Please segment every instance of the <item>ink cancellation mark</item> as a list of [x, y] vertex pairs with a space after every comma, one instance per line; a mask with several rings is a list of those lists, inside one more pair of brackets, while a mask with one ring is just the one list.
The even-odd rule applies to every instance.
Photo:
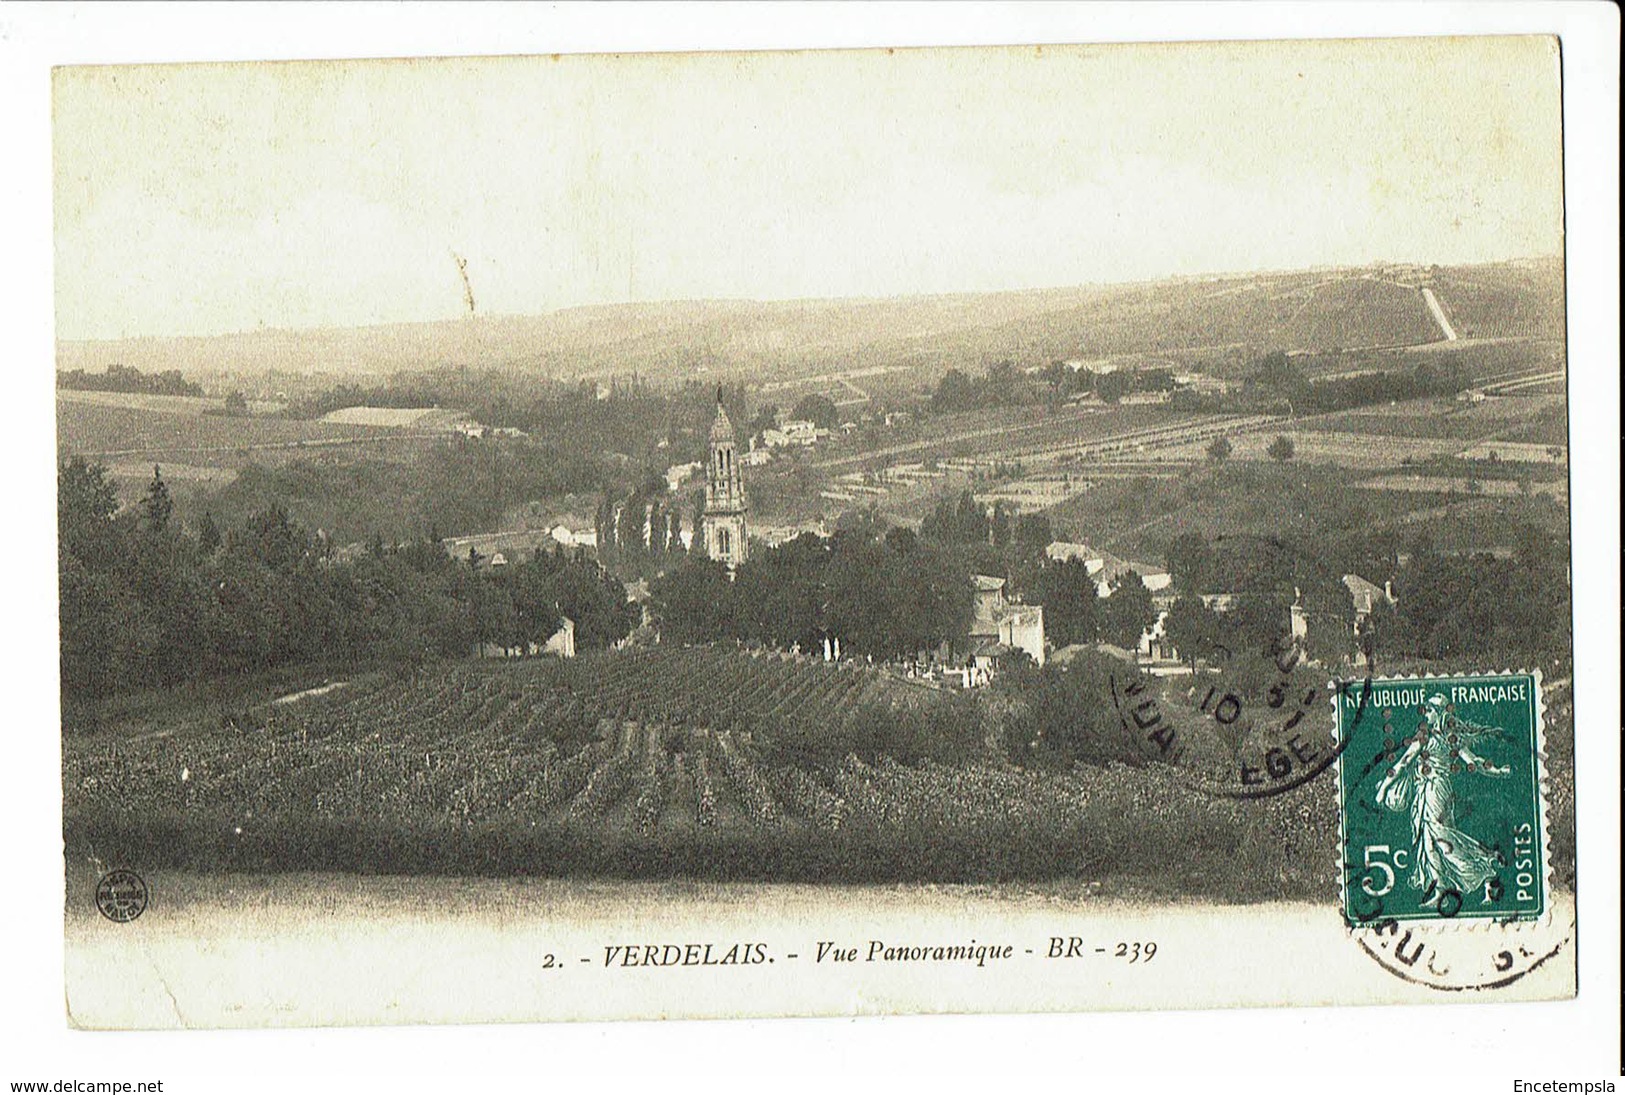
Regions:
[[95, 903], [102, 916], [116, 923], [128, 923], [138, 918], [147, 908], [149, 897], [148, 889], [143, 879], [133, 871], [121, 868], [108, 872], [98, 881], [95, 892]]
[[[1333, 769], [1345, 745], [1326, 731], [1317, 713], [1329, 689], [1352, 700], [1358, 717], [1366, 712], [1373, 678], [1342, 683], [1328, 677], [1308, 682], [1298, 670], [1321, 665], [1308, 656], [1309, 613], [1303, 608], [1303, 590], [1295, 586], [1292, 606], [1283, 609], [1283, 635], [1261, 648], [1250, 647], [1237, 628], [1209, 641], [1208, 679], [1200, 679], [1194, 659], [1191, 664], [1190, 714], [1206, 723], [1216, 742], [1234, 753], [1221, 774], [1212, 762], [1192, 759], [1187, 734], [1163, 704], [1166, 697], [1143, 676], [1125, 683], [1111, 678], [1112, 699], [1123, 730], [1139, 757], [1183, 768], [1193, 789], [1212, 796], [1236, 799], [1264, 799], [1292, 792]], [[1214, 543], [1241, 552], [1242, 570], [1252, 570], [1259, 590], [1283, 575], [1329, 573], [1323, 561], [1273, 536], [1218, 537]], [[1246, 699], [1227, 683], [1228, 673], [1220, 667], [1237, 665], [1237, 652], [1253, 649], [1268, 684]], [[1351, 635], [1357, 642], [1349, 654], [1352, 661], [1373, 668], [1373, 653], [1357, 618]], [[1231, 608], [1219, 612], [1218, 621], [1222, 626]]]
[[[1323, 690], [1317, 687], [1297, 689], [1290, 678], [1300, 659], [1295, 649], [1289, 647], [1271, 659], [1281, 678], [1267, 691], [1263, 713], [1269, 744], [1239, 754], [1226, 780], [1204, 778], [1192, 772], [1192, 786], [1206, 794], [1237, 799], [1260, 799], [1288, 793], [1314, 780], [1334, 766], [1346, 744], [1341, 740], [1329, 741], [1312, 730], [1311, 712], [1322, 702]], [[1180, 733], [1143, 677], [1124, 684], [1111, 677], [1112, 698], [1122, 728], [1142, 757], [1178, 766], [1184, 763], [1187, 753]], [[1209, 684], [1195, 707], [1222, 731], [1237, 724], [1247, 707], [1241, 697]], [[1362, 685], [1333, 685], [1363, 713], [1372, 685], [1368, 678]]]
[[1548, 921], [1538, 925], [1494, 925], [1482, 933], [1441, 931], [1439, 924], [1402, 924], [1391, 917], [1376, 925], [1353, 930], [1357, 945], [1391, 975], [1410, 983], [1443, 992], [1476, 992], [1505, 988], [1541, 968], [1557, 956], [1573, 941], [1573, 923], [1558, 925]]

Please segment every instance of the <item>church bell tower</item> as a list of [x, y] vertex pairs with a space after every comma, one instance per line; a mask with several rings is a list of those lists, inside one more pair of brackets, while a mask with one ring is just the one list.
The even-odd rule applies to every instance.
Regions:
[[709, 453], [702, 525], [706, 555], [711, 559], [725, 563], [730, 569], [745, 561], [747, 554], [746, 514], [748, 505], [741, 471], [737, 459], [734, 429], [722, 404], [722, 395], [720, 387], [717, 393], [717, 413], [709, 433]]

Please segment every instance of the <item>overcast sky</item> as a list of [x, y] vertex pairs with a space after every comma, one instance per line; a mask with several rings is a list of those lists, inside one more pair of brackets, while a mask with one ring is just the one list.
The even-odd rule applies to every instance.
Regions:
[[66, 339], [444, 319], [465, 311], [453, 251], [465, 257], [480, 313], [532, 314], [585, 303], [713, 297], [788, 298], [1022, 288], [1393, 259], [1450, 263], [1561, 253], [1559, 58], [1550, 39], [1453, 39], [1368, 42], [588, 57], [59, 69], [55, 87], [57, 333]]

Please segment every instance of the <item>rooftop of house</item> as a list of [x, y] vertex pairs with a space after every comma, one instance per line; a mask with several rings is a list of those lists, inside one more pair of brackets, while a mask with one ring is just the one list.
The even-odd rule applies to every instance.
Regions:
[[1347, 574], [1342, 577], [1342, 582], [1347, 590], [1356, 609], [1363, 612], [1369, 612], [1379, 603], [1392, 603], [1392, 596], [1386, 588], [1355, 574]]
[[1082, 561], [1087, 567], [1090, 574], [1098, 579], [1113, 580], [1131, 571], [1140, 575], [1142, 579], [1155, 575], [1166, 575], [1167, 571], [1161, 567], [1147, 562], [1124, 559], [1110, 552], [1093, 548], [1086, 543], [1076, 542], [1054, 541], [1046, 547], [1046, 554], [1052, 561]]

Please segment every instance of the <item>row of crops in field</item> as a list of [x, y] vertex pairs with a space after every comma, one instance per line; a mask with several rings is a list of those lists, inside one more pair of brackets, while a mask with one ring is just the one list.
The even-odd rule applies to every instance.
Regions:
[[1335, 831], [1329, 797], [1312, 788], [1262, 806], [1208, 798], [1171, 770], [1114, 766], [1044, 772], [1017, 768], [992, 755], [969, 764], [902, 764], [889, 757], [797, 764], [772, 761], [758, 730], [777, 712], [827, 722], [878, 698], [929, 703], [930, 694], [872, 671], [709, 647], [656, 648], [557, 662], [452, 667], [362, 679], [325, 694], [258, 709], [255, 721], [185, 723], [133, 740], [109, 733], [65, 743], [64, 785], [68, 838], [106, 859], [203, 867], [873, 880], [1093, 876], [1103, 871], [1167, 873], [1221, 894], [1235, 882], [1233, 860], [1257, 858], [1264, 874], [1244, 884], [1280, 896], [1331, 886], [1325, 843]]
[[890, 681], [873, 670], [715, 648], [660, 647], [580, 659], [456, 666], [413, 676], [378, 675], [320, 695], [265, 707], [263, 718], [242, 720], [247, 729], [199, 722], [127, 742], [112, 734], [72, 744], [65, 773], [69, 802], [127, 813], [168, 809], [235, 813], [244, 819], [289, 814], [411, 822], [612, 822], [649, 831], [663, 821], [672, 825], [779, 819], [785, 813], [747, 755], [753, 730], [794, 718], [815, 723], [838, 719], [865, 700], [920, 689]]
[[1417, 289], [1371, 278], [1343, 278], [1313, 286], [1301, 308], [1288, 321], [1272, 331], [1273, 340], [1285, 347], [1310, 349], [1408, 345], [1437, 341], [1441, 336]]
[[1562, 338], [1564, 334], [1564, 284], [1561, 264], [1554, 261], [1526, 267], [1509, 265], [1441, 270], [1433, 275], [1432, 288], [1462, 338]]

